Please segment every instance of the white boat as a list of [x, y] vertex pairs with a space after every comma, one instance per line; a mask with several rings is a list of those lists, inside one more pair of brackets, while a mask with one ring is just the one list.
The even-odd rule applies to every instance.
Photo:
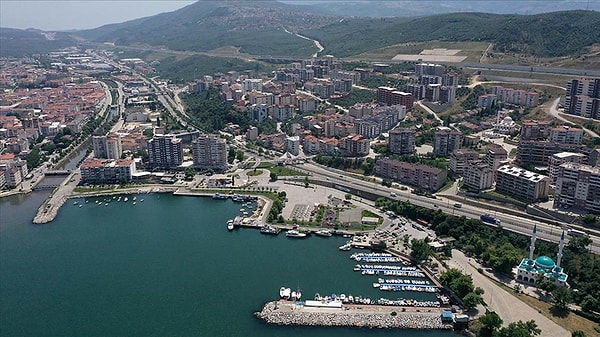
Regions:
[[136, 199], [135, 195], [132, 199], [134, 202]]
[[289, 230], [286, 232], [286, 236], [288, 237], [295, 238], [303, 238], [307, 236], [307, 234], [306, 233], [302, 233], [296, 230]]
[[81, 208], [83, 205], [80, 204], [78, 207]]
[[349, 251], [352, 247], [351, 245], [347, 243], [347, 244], [340, 246], [339, 249], [343, 251]]
[[125, 197], [124, 200], [124, 202], [127, 202], [128, 201], [128, 197]]
[[79, 204], [78, 203], [78, 201], [76, 201], [72, 204], [75, 205]]
[[331, 237], [332, 235], [332, 233], [328, 230], [324, 229], [322, 230], [317, 231], [314, 233], [318, 236], [327, 237]]
[[141, 200], [140, 198], [140, 202], [143, 202], [144, 201], [143, 197]]
[[288, 300], [290, 298], [291, 294], [291, 290], [290, 288], [282, 287], [280, 289], [280, 298]]
[[275, 235], [279, 234], [280, 230], [267, 224], [261, 227], [260, 232], [260, 233], [264, 234]]
[[227, 223], [227, 228], [230, 232], [231, 231], [234, 229], [234, 225], [233, 220], [229, 220]]
[[131, 204], [136, 205], [136, 202], [135, 201]]

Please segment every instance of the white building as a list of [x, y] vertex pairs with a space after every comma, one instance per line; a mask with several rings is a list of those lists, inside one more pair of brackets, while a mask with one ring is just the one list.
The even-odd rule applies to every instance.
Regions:
[[285, 140], [285, 151], [295, 156], [299, 156], [300, 146], [300, 140], [299, 136], [290, 136], [292, 137], [287, 137]]

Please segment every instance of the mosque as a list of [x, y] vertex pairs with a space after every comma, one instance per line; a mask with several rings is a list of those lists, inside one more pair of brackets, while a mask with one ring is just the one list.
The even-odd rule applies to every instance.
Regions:
[[547, 256], [540, 256], [534, 260], [533, 257], [535, 246], [537, 226], [535, 224], [531, 239], [529, 257], [523, 259], [517, 268], [517, 281], [535, 286], [537, 277], [544, 275], [554, 280], [557, 285], [568, 286], [567, 280], [568, 276], [560, 265], [563, 253], [562, 254], [565, 243], [565, 233], [563, 232], [560, 240], [556, 262]]

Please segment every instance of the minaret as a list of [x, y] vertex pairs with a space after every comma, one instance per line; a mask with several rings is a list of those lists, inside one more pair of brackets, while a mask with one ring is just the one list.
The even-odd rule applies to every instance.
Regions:
[[559, 250], [558, 250], [556, 266], [560, 268], [560, 265], [563, 254], [563, 250], [565, 242], [565, 235], [564, 230], [563, 230], [559, 244]]
[[537, 229], [537, 225], [534, 225], [533, 231], [532, 234], [530, 246], [529, 259], [530, 261], [533, 260], [533, 256], [535, 248], [536, 235]]

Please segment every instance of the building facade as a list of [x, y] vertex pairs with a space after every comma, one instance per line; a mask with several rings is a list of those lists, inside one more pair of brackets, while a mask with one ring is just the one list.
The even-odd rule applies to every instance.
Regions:
[[111, 184], [128, 183], [132, 181], [132, 177], [135, 172], [135, 165], [134, 161], [129, 159], [123, 160], [92, 158], [85, 159], [80, 166], [81, 178], [81, 184]]
[[154, 168], [162, 168], [166, 169], [178, 167], [183, 163], [183, 153], [182, 140], [172, 135], [155, 135], [155, 137], [148, 141], [148, 152], [150, 165]]
[[554, 208], [573, 208], [586, 211], [591, 213], [600, 214], [600, 168], [576, 163], [564, 163], [559, 166], [559, 171], [556, 183], [556, 190], [554, 200]]
[[503, 165], [496, 171], [496, 192], [530, 203], [548, 197], [550, 181], [548, 177], [511, 165]]
[[482, 160], [472, 160], [474, 161], [469, 161], [467, 166], [463, 175], [463, 186], [470, 190], [475, 192], [479, 192], [483, 190], [489, 189], [493, 186], [494, 178], [494, 172], [490, 166], [486, 162]]
[[441, 130], [436, 133], [434, 139], [434, 150], [433, 152], [435, 156], [445, 157], [454, 151], [460, 149], [462, 146], [463, 136], [460, 131], [448, 130]]
[[397, 128], [399, 129], [394, 129], [389, 132], [389, 141], [388, 145], [390, 153], [403, 155], [406, 154], [414, 154], [415, 150], [416, 137], [416, 133], [414, 130], [406, 128]]
[[445, 185], [447, 178], [447, 171], [437, 168], [425, 165], [421, 165], [403, 162], [386, 158], [384, 159], [377, 160], [375, 170], [376, 175], [382, 178], [394, 180], [394, 181], [413, 186], [426, 191], [436, 191]]
[[469, 162], [479, 159], [479, 153], [471, 149], [461, 149], [453, 151], [450, 155], [449, 166], [450, 171], [455, 177], [462, 176], [469, 165]]
[[227, 155], [228, 157], [226, 140], [221, 138], [217, 135], [207, 134], [202, 134], [192, 142], [192, 150], [194, 167], [203, 170], [208, 170], [225, 171], [227, 168]]

